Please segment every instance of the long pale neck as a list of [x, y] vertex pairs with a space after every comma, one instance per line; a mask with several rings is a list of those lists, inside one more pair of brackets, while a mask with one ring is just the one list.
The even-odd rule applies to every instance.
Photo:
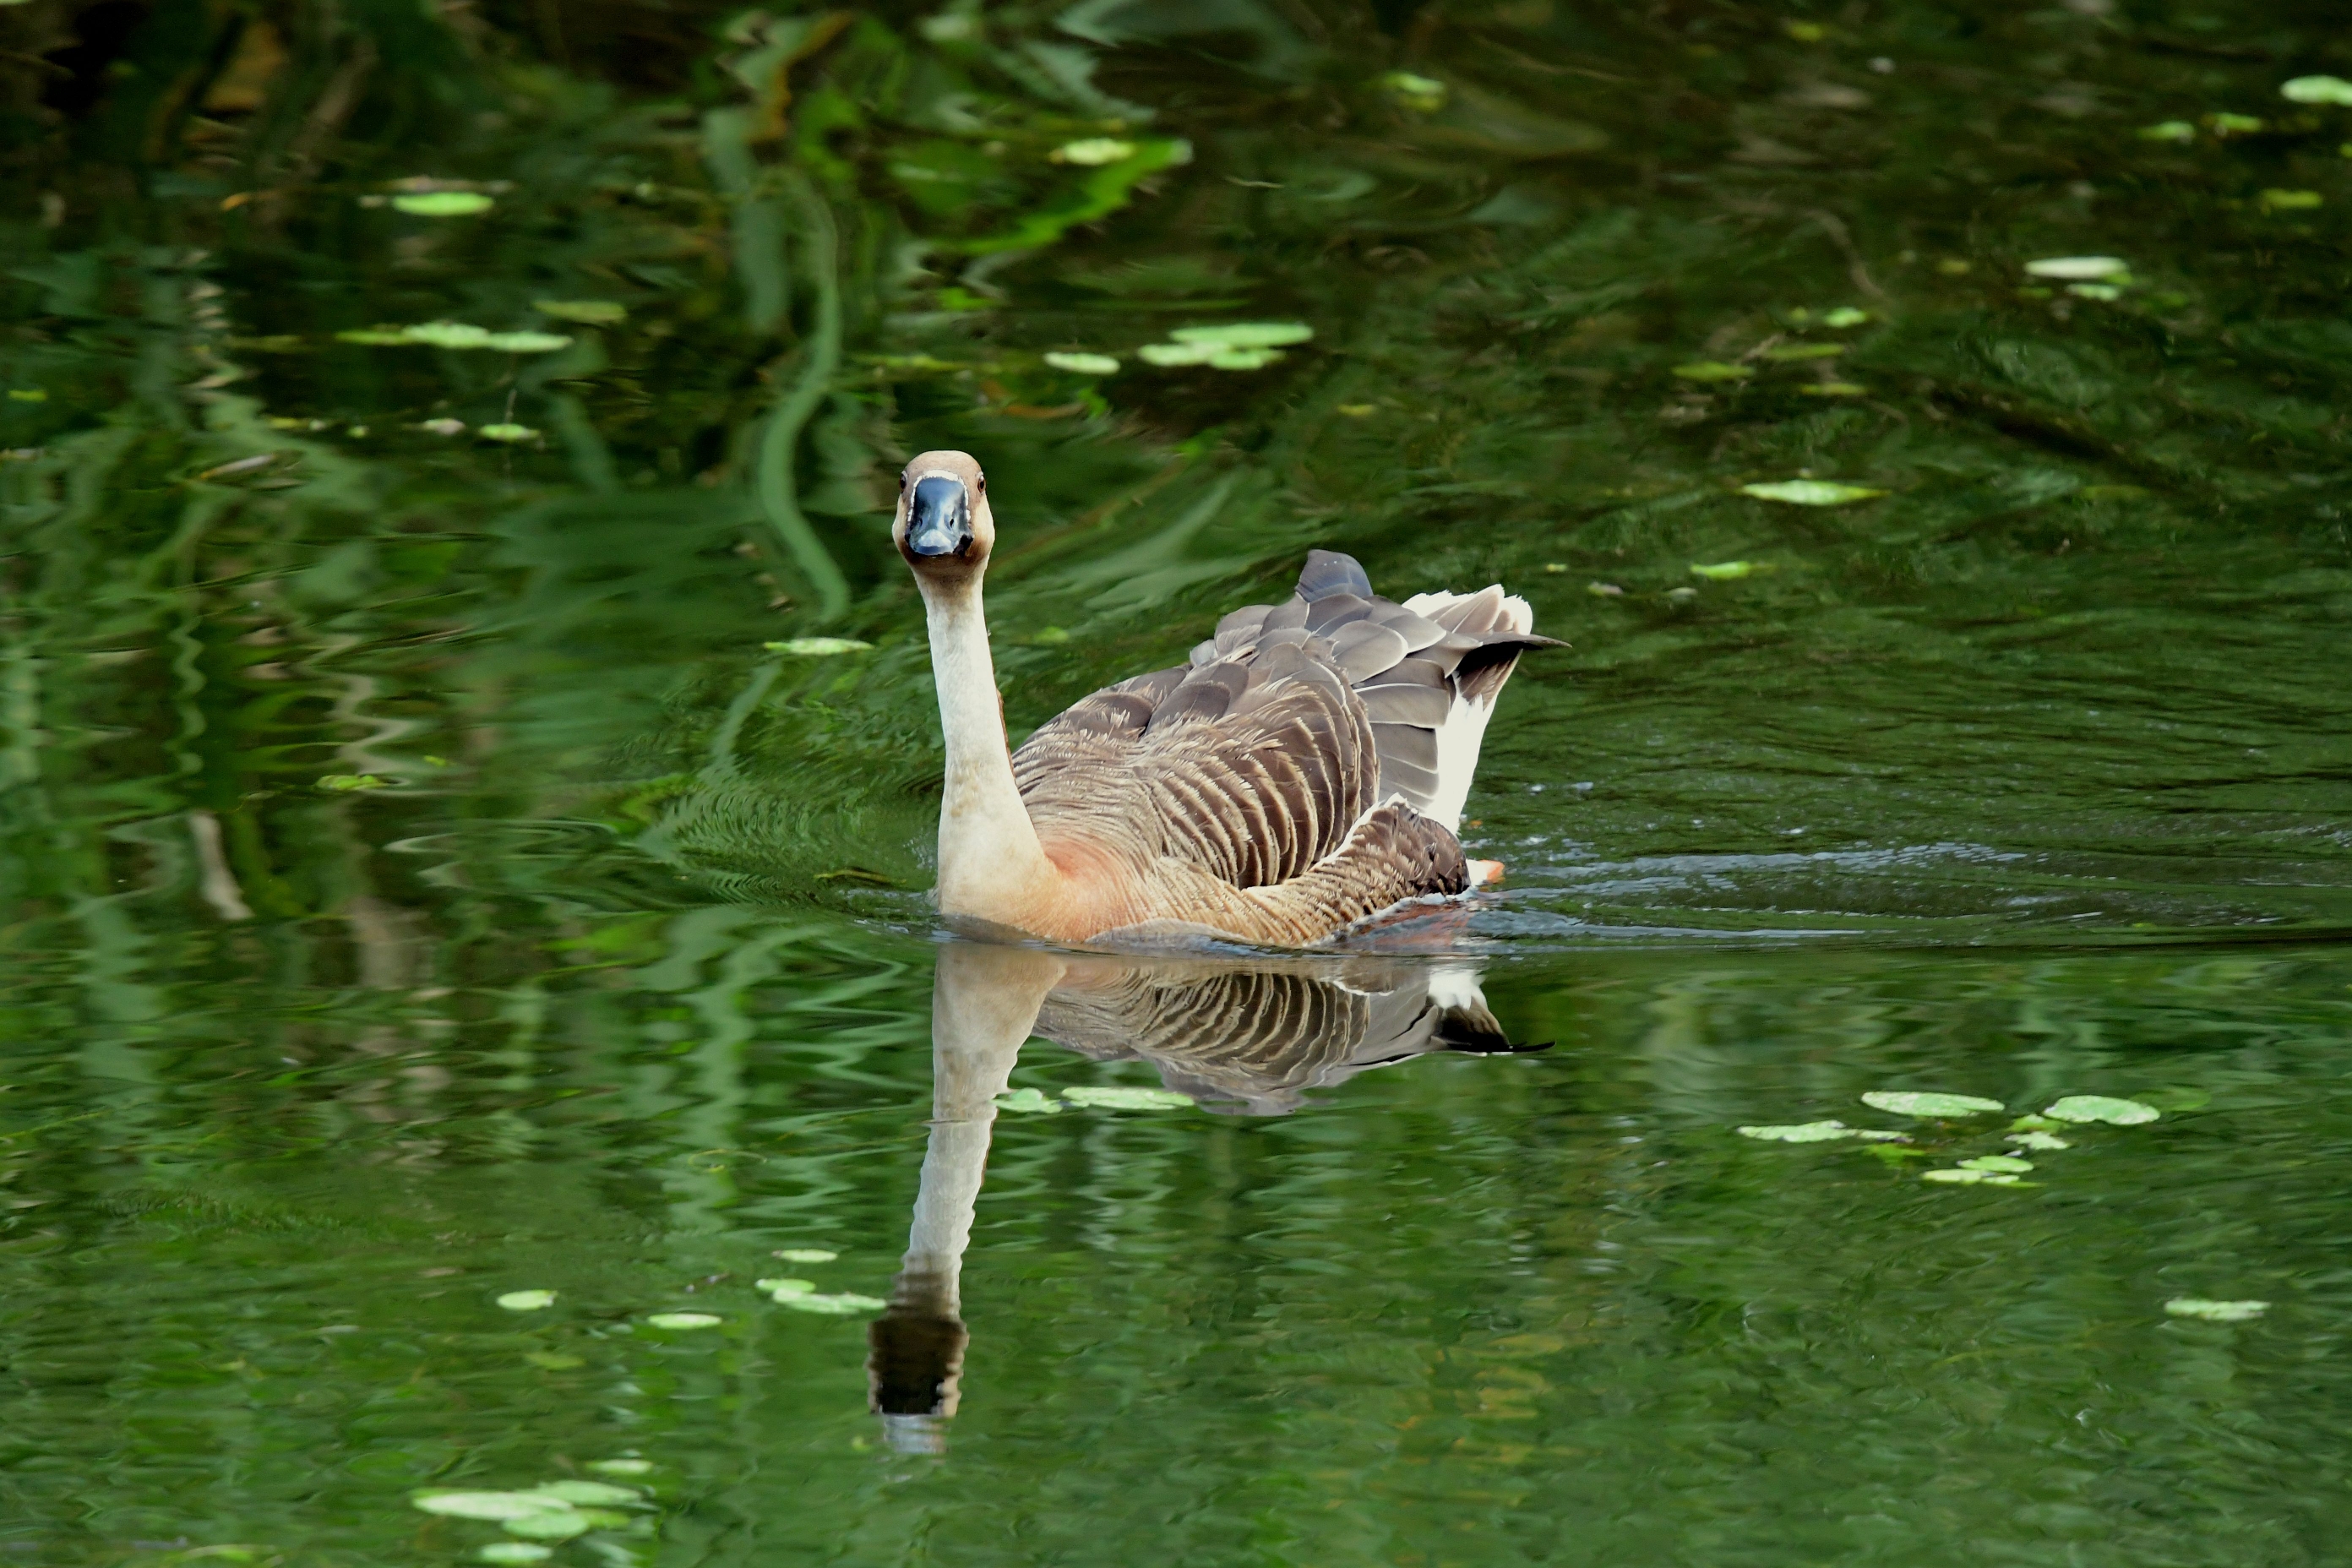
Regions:
[[1037, 888], [1052, 873], [1014, 782], [977, 575], [964, 584], [921, 584], [947, 755], [939, 842], [939, 902], [942, 912], [1009, 922], [1009, 903]]

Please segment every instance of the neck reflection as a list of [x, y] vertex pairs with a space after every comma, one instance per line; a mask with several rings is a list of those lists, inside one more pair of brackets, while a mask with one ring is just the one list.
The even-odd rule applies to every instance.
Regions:
[[1433, 1052], [1505, 1053], [1536, 1048], [1513, 1046], [1486, 1005], [1475, 961], [1361, 954], [1289, 958], [1127, 957], [956, 941], [940, 948], [933, 999], [934, 1110], [907, 1250], [886, 1311], [870, 1327], [870, 1399], [891, 1447], [905, 1453], [943, 1452], [946, 1423], [956, 1412], [969, 1334], [961, 1316], [961, 1279], [996, 1116], [1022, 1045], [1034, 1035], [1099, 1060], [1146, 1060], [1157, 1068], [1163, 1084], [1225, 1114], [1282, 1115], [1298, 1108], [1309, 1091], [1335, 1085], [1362, 1070]]

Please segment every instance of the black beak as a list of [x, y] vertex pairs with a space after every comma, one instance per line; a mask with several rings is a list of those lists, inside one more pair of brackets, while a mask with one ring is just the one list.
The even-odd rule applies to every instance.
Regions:
[[963, 482], [950, 476], [932, 474], [916, 482], [909, 498], [905, 539], [907, 552], [917, 557], [934, 558], [962, 554], [973, 541], [969, 500]]

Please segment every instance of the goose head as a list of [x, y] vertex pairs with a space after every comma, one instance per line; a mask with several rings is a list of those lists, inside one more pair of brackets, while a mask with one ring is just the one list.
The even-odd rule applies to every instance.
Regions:
[[975, 459], [961, 451], [941, 450], [919, 454], [903, 469], [893, 531], [894, 542], [920, 583], [958, 583], [978, 576], [993, 545], [994, 531], [984, 475]]

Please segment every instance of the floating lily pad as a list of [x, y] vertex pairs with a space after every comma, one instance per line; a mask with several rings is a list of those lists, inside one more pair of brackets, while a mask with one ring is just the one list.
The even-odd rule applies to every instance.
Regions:
[[1758, 563], [1740, 560], [1711, 563], [1691, 563], [1689, 571], [1708, 580], [1725, 581], [1740, 579], [1769, 567]]
[[1858, 1136], [1857, 1130], [1849, 1128], [1836, 1119], [1800, 1124], [1742, 1125], [1734, 1130], [1740, 1135], [1753, 1139], [1792, 1143], [1807, 1143], [1846, 1140]]
[[524, 1514], [500, 1521], [500, 1528], [510, 1534], [536, 1541], [568, 1540], [596, 1527], [596, 1521], [583, 1512], [551, 1498], [551, 1507], [543, 1511]]
[[1120, 1086], [1083, 1086], [1064, 1089], [1063, 1098], [1071, 1105], [1106, 1109], [1139, 1110], [1191, 1109], [1195, 1103], [1189, 1096], [1165, 1089]]
[[643, 1476], [650, 1473], [655, 1467], [650, 1461], [635, 1458], [619, 1458], [587, 1462], [585, 1468], [604, 1474], [621, 1476]]
[[807, 1247], [776, 1249], [771, 1256], [786, 1262], [811, 1264], [835, 1261], [840, 1255], [832, 1249]]
[[1065, 1109], [1061, 1103], [1033, 1088], [1024, 1088], [996, 1097], [993, 1103], [1000, 1111], [1024, 1114], [1057, 1114]]
[[2085, 282], [2068, 285], [2066, 292], [2076, 297], [2104, 302], [2111, 302], [2122, 299], [2122, 290], [2115, 285]]
[[1830, 381], [1807, 384], [1797, 389], [1801, 393], [1811, 395], [1835, 397], [1861, 396], [1866, 395], [1867, 388], [1862, 384], [1843, 381]]
[[2156, 1121], [2160, 1113], [2154, 1108], [2134, 1100], [2100, 1096], [2069, 1096], [2046, 1108], [2044, 1114], [2062, 1122], [2133, 1125]]
[[510, 1542], [494, 1542], [477, 1550], [475, 1556], [479, 1561], [495, 1564], [510, 1565], [536, 1563], [552, 1555], [552, 1548], [533, 1542], [514, 1541]]
[[536, 438], [541, 433], [535, 428], [513, 423], [498, 423], [481, 426], [476, 433], [483, 438], [507, 444], [517, 444]]
[[1172, 342], [1188, 344], [1203, 344], [1222, 348], [1256, 349], [1283, 347], [1308, 342], [1315, 336], [1312, 327], [1305, 323], [1294, 322], [1245, 322], [1195, 325], [1178, 328], [1169, 334]]
[[1743, 485], [1740, 492], [1755, 498], [1797, 505], [1825, 507], [1843, 505], [1884, 496], [1885, 490], [1829, 481], [1798, 479]]
[[2098, 280], [2129, 274], [2128, 263], [2118, 258], [2104, 256], [2077, 256], [2044, 258], [2030, 261], [2025, 266], [2026, 272], [2032, 276], [2064, 280]]
[[2008, 1133], [2005, 1140], [2014, 1144], [2039, 1152], [2053, 1152], [2061, 1151], [2073, 1147], [2069, 1142], [2050, 1132], [2031, 1130]]
[[1990, 1154], [1972, 1158], [1960, 1163], [1960, 1168], [1992, 1173], [2022, 1173], [2035, 1169], [2032, 1162], [2011, 1155]]
[[491, 209], [496, 205], [491, 197], [477, 192], [457, 191], [435, 191], [392, 195], [390, 205], [397, 211], [413, 216], [441, 217], [473, 216]]
[[1050, 352], [1043, 355], [1044, 362], [1051, 367], [1076, 374], [1094, 375], [1108, 375], [1116, 373], [1119, 367], [1119, 361], [1114, 357], [1092, 353]]
[[537, 1491], [492, 1490], [421, 1491], [411, 1498], [413, 1505], [422, 1510], [437, 1515], [501, 1522], [547, 1511], [570, 1511], [570, 1506], [560, 1500]]
[[861, 640], [831, 637], [809, 637], [765, 643], [761, 646], [768, 651], [782, 653], [798, 657], [832, 657], [849, 653], [871, 650], [873, 644]]
[[1201, 343], [1184, 343], [1170, 342], [1147, 344], [1138, 349], [1138, 355], [1147, 363], [1160, 367], [1172, 367], [1207, 364], [1219, 351], [1215, 345]]
[[1765, 351], [1762, 357], [1772, 363], [1790, 363], [1820, 360], [1836, 357], [1845, 352], [1847, 344], [1835, 342], [1822, 343], [1801, 343], [1779, 345]]
[[324, 775], [317, 781], [318, 787], [337, 792], [364, 791], [386, 787], [388, 781], [372, 773]]
[[650, 1326], [669, 1331], [696, 1331], [718, 1326], [723, 1319], [714, 1314], [690, 1311], [672, 1311], [649, 1315], [646, 1321]]
[[568, 335], [529, 331], [519, 331], [488, 334], [481, 345], [490, 350], [520, 353], [550, 353], [569, 346], [574, 340]]
[[568, 1504], [608, 1507], [638, 1501], [642, 1495], [637, 1489], [604, 1482], [566, 1479], [545, 1483], [533, 1489], [540, 1494], [557, 1499]]
[[560, 320], [592, 325], [611, 325], [624, 321], [627, 313], [626, 306], [618, 301], [596, 300], [533, 300], [533, 309], [543, 314]]
[[542, 1351], [524, 1352], [523, 1360], [543, 1370], [561, 1372], [576, 1369], [585, 1364], [583, 1358], [566, 1353]]
[[488, 329], [469, 323], [448, 321], [431, 321], [404, 328], [402, 334], [405, 342], [455, 350], [467, 350], [484, 348], [493, 335]]
[[2136, 133], [2142, 139], [2163, 142], [2182, 143], [2192, 142], [2196, 135], [2195, 126], [2189, 121], [2174, 120], [2161, 122], [2143, 128]]
[[1922, 1091], [1868, 1091], [1860, 1096], [1864, 1102], [1876, 1109], [1893, 1113], [1923, 1118], [1953, 1118], [2003, 1110], [2005, 1107], [1999, 1101], [1973, 1096]]
[[1286, 356], [1280, 349], [1258, 347], [1220, 347], [1213, 352], [1206, 363], [1212, 368], [1228, 371], [1244, 371], [1259, 369], [1282, 360]]
[[1673, 367], [1671, 374], [1677, 377], [1696, 382], [1708, 383], [1738, 381], [1750, 378], [1755, 374], [1752, 367], [1718, 361], [1698, 361]]
[[2260, 204], [2265, 210], [2277, 211], [2308, 210], [2317, 208], [2324, 205], [2324, 197], [2319, 191], [2303, 189], [2266, 189], [2261, 193]]
[[2280, 86], [2281, 96], [2294, 102], [2352, 106], [2352, 82], [2331, 75], [2311, 75], [2290, 79]]
[[1113, 138], [1088, 138], [1071, 142], [1057, 148], [1052, 155], [1054, 161], [1090, 167], [1116, 163], [1132, 156], [1137, 149], [1133, 142]]
[[344, 342], [374, 346], [407, 346], [418, 341], [409, 336], [405, 328], [375, 328], [342, 331], [335, 334], [336, 341]]
[[755, 1288], [776, 1298], [814, 1293], [816, 1289], [814, 1282], [795, 1278], [778, 1278], [774, 1279], [761, 1279], [755, 1282]]
[[801, 1294], [776, 1297], [778, 1304], [798, 1310], [826, 1315], [851, 1315], [866, 1314], [884, 1310], [888, 1303], [881, 1300], [851, 1293], [833, 1294]]
[[2259, 1317], [2268, 1310], [2271, 1303], [2265, 1300], [2229, 1300], [2192, 1298], [2177, 1298], [2165, 1302], [2165, 1310], [2171, 1315], [2195, 1318], [2210, 1321], [2232, 1322], [2248, 1321]]
[[2265, 128], [2265, 121], [2258, 117], [2226, 111], [2217, 111], [2205, 117], [2207, 124], [2219, 134], [2249, 134], [2261, 132]]
[[1922, 1180], [1942, 1184], [2011, 1185], [2020, 1185], [2019, 1177], [2012, 1173], [1990, 1172], [1963, 1166], [1923, 1172], [1920, 1176]]
[[523, 1289], [505, 1293], [497, 1298], [497, 1305], [503, 1309], [513, 1311], [528, 1311], [540, 1310], [551, 1305], [556, 1298], [556, 1291], [545, 1289]]
[[1870, 312], [1857, 308], [1848, 306], [1834, 308], [1824, 313], [1822, 319], [1822, 324], [1830, 328], [1842, 330], [1864, 324], [1872, 319]]

